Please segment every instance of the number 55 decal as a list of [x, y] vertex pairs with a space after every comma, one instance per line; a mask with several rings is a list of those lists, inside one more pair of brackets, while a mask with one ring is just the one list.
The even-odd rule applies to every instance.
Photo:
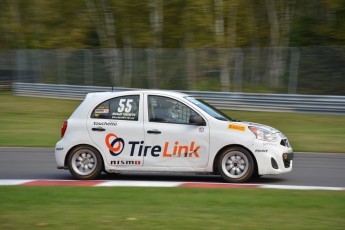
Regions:
[[124, 111], [128, 113], [129, 112], [132, 110], [132, 104], [131, 104], [133, 101], [133, 99], [120, 99], [119, 104], [119, 108], [118, 106], [117, 112], [122, 112]]

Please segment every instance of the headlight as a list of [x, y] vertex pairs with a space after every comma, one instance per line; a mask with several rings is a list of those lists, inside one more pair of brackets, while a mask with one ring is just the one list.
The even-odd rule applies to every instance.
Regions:
[[258, 128], [254, 126], [249, 126], [248, 128], [253, 132], [258, 140], [268, 141], [269, 142], [273, 142], [277, 140], [278, 138], [274, 134]]

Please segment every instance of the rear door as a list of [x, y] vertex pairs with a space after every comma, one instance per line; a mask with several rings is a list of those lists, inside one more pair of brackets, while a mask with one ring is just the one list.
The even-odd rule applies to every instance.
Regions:
[[118, 168], [139, 167], [143, 165], [143, 156], [131, 154], [132, 146], [131, 148], [131, 143], [135, 142], [140, 142], [144, 140], [143, 117], [143, 95], [140, 93], [115, 97], [104, 101], [94, 108], [87, 122], [87, 126], [90, 137], [95, 144], [101, 151], [107, 164], [110, 166]]

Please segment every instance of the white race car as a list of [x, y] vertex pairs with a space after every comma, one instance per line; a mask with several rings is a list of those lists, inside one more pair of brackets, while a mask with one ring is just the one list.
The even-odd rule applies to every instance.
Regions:
[[274, 128], [259, 124], [234, 120], [215, 108], [203, 101], [178, 92], [145, 90], [147, 91], [138, 91], [89, 93], [84, 100], [67, 121], [64, 122], [61, 132], [62, 139], [56, 144], [55, 153], [58, 169], [69, 169], [72, 175], [79, 179], [94, 179], [103, 171], [110, 173], [134, 171], [176, 172], [210, 173], [219, 174], [228, 182], [243, 182], [255, 176], [286, 173], [292, 170], [293, 152], [286, 136]]

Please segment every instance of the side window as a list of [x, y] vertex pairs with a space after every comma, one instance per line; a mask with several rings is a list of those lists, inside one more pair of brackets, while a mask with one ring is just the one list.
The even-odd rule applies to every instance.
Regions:
[[197, 115], [198, 114], [187, 106], [180, 102], [176, 100], [167, 97], [157, 96], [148, 96], [148, 105], [149, 121], [152, 122], [179, 123], [177, 124], [189, 124], [189, 120], [191, 116]]
[[109, 118], [110, 105], [110, 101], [108, 100], [104, 102], [97, 106], [94, 110], [91, 116], [92, 118], [107, 119]]
[[93, 118], [113, 119], [118, 120], [131, 120], [136, 121], [138, 120], [139, 110], [139, 95], [128, 95], [130, 96], [126, 96], [113, 98], [102, 103], [95, 108], [91, 116]]
[[114, 98], [110, 100], [110, 117], [111, 119], [122, 120], [132, 120], [136, 121], [138, 120], [139, 108], [139, 95], [131, 95], [127, 96]]

